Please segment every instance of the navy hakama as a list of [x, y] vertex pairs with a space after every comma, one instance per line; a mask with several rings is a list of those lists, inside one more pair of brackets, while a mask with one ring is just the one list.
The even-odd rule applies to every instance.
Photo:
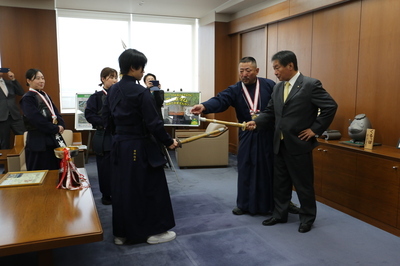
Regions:
[[[253, 214], [265, 214], [270, 212], [274, 209], [273, 196], [273, 153], [272, 142], [274, 129], [272, 125], [271, 129], [265, 130], [245, 131], [239, 130], [239, 146], [237, 159], [238, 163], [237, 203], [237, 207], [246, 212]], [[234, 85], [230, 86], [216, 96], [207, 101], [202, 103], [206, 108], [205, 113], [216, 113], [225, 111], [230, 106], [234, 107], [236, 112], [236, 116], [239, 123], [247, 122], [252, 120], [248, 104], [245, 98], [242, 87], [242, 83], [239, 82]], [[273, 88], [275, 83], [269, 79], [259, 78], [260, 87], [259, 110], [264, 110], [270, 100]], [[247, 86], [250, 96], [254, 98], [255, 84]]]
[[115, 237], [124, 237], [130, 240], [141, 240], [153, 235], [165, 232], [175, 226], [173, 211], [164, 170], [165, 159], [159, 146], [157, 140], [167, 146], [173, 145], [173, 140], [164, 129], [163, 121], [159, 117], [152, 95], [149, 90], [136, 83], [136, 79], [125, 75], [121, 80], [110, 88], [104, 106], [103, 113], [104, 117], [112, 117], [111, 121], [114, 133], [112, 138], [111, 161], [112, 182], [113, 232]]

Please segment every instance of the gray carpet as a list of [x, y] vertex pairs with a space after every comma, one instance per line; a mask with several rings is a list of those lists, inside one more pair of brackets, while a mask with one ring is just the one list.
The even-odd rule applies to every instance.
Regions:
[[[89, 157], [89, 164], [86, 165], [104, 232], [104, 240], [100, 242], [57, 249], [53, 252], [55, 266], [90, 266], [133, 265], [137, 266], [170, 265], [176, 266], [227, 265], [231, 266], [254, 265], [304, 266], [331, 265], [399, 265], [400, 257], [400, 238], [365, 223], [322, 204], [318, 203], [318, 216], [313, 228], [309, 233], [303, 234], [297, 232], [299, 224], [297, 215], [290, 215], [288, 223], [267, 227], [260, 225], [268, 216], [232, 215], [231, 210], [235, 206], [237, 169], [235, 156], [230, 155], [230, 166], [225, 168], [193, 169], [176, 169], [176, 174], [170, 169], [165, 169], [171, 194], [176, 222], [176, 226], [173, 230], [177, 233], [177, 239], [171, 242], [155, 245], [142, 244], [123, 246], [114, 246], [111, 225], [111, 206], [105, 206], [100, 203], [100, 194], [98, 190], [97, 177], [94, 157]], [[36, 265], [36, 253], [29, 253], [0, 258], [0, 266], [19, 265]], [[294, 191], [293, 202], [299, 203]], [[170, 153], [174, 161], [174, 153]]]

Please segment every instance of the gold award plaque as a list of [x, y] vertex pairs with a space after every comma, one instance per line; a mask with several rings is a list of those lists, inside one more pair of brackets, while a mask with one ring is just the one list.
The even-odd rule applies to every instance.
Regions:
[[46, 175], [48, 171], [49, 170], [43, 170], [39, 171], [27, 171], [13, 172], [9, 172], [3, 176], [0, 180], [0, 188], [5, 187], [16, 186], [37, 185], [42, 184]]

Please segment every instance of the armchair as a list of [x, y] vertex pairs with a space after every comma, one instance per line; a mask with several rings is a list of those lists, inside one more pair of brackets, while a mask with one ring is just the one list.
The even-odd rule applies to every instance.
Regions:
[[[182, 148], [176, 148], [175, 150], [176, 160], [179, 167], [190, 167], [213, 166], [227, 166], [229, 163], [229, 132], [227, 130], [221, 134], [214, 136], [213, 135], [196, 140], [182, 145]], [[214, 123], [210, 123], [205, 130], [199, 129], [176, 130], [175, 133], [176, 138], [182, 139], [204, 133], [213, 131], [226, 126]]]

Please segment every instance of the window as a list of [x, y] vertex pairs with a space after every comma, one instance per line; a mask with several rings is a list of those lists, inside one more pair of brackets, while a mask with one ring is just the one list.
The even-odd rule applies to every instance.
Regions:
[[122, 41], [129, 48], [134, 48], [144, 53], [148, 59], [145, 72], [155, 74], [164, 90], [177, 91], [198, 91], [197, 84], [197, 21], [193, 19], [172, 18], [93, 12], [57, 10], [58, 22], [58, 53], [60, 85], [61, 109], [62, 113], [70, 113], [75, 111], [75, 93], [92, 93], [99, 89], [101, 70], [105, 67], [111, 67], [119, 71], [118, 58], [123, 51]]

